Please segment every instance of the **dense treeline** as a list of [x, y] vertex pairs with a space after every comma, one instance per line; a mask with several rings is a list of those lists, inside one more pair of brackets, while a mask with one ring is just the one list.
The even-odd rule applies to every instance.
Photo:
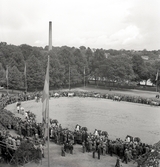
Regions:
[[[9, 89], [10, 88], [18, 89], [19, 88], [23, 89], [25, 80], [24, 73], [24, 67], [26, 62], [27, 68], [27, 85], [28, 89], [42, 88], [43, 86], [48, 54], [50, 55], [50, 86], [56, 88], [67, 87], [69, 80], [69, 71], [70, 73], [70, 81], [71, 85], [82, 84], [84, 79], [84, 73], [85, 75], [86, 83], [89, 78], [94, 78], [96, 84], [98, 80], [103, 80], [104, 83], [112, 82], [125, 83], [136, 83], [143, 80], [147, 80], [150, 78], [153, 83], [155, 83], [156, 73], [160, 66], [160, 61], [159, 57], [160, 53], [160, 50], [156, 51], [150, 51], [144, 50], [140, 51], [128, 50], [118, 50], [92, 49], [82, 46], [79, 48], [63, 46], [61, 47], [53, 47], [52, 51], [48, 52], [48, 45], [44, 48], [40, 47], [35, 47], [24, 44], [17, 46], [13, 45], [9, 45], [5, 42], [0, 42], [0, 86], [6, 86], [6, 67], [8, 66]], [[149, 60], [145, 60], [146, 56]]]

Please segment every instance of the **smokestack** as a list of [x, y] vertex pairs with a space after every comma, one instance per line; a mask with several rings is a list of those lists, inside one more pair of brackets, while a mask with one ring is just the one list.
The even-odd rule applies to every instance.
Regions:
[[49, 25], [49, 51], [52, 50], [52, 22], [50, 20]]

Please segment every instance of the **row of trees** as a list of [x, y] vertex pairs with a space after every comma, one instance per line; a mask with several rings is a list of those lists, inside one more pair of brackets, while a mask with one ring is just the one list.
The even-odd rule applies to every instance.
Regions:
[[[42, 88], [44, 83], [44, 79], [47, 62], [47, 57], [49, 53], [50, 57], [50, 86], [58, 88], [67, 86], [69, 82], [69, 71], [70, 73], [70, 81], [72, 85], [83, 83], [84, 75], [85, 75], [86, 82], [90, 78], [94, 78], [96, 83], [97, 80], [103, 80], [106, 82], [117, 82], [121, 83], [132, 82], [138, 82], [143, 80], [147, 80], [150, 78], [154, 84], [157, 71], [160, 66], [159, 56], [160, 54], [160, 50], [156, 51], [148, 51], [118, 50], [91, 49], [83, 46], [79, 48], [63, 46], [61, 47], [53, 47], [52, 51], [48, 52], [48, 45], [44, 48], [40, 47], [33, 47], [25, 44], [19, 45], [21, 46], [9, 45], [4, 42], [0, 42], [0, 85], [6, 86], [6, 68], [8, 65], [8, 78], [9, 88], [16, 88], [14, 89], [24, 88], [25, 84], [24, 68], [26, 62], [27, 76], [27, 86], [29, 89]], [[141, 56], [148, 56], [150, 60], [146, 61]]]

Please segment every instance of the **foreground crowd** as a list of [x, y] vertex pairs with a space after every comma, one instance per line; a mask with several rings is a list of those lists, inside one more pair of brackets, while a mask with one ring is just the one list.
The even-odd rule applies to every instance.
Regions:
[[59, 126], [56, 122], [51, 124], [50, 133], [50, 138], [56, 143], [62, 145], [61, 150], [61, 155], [65, 157], [65, 153], [69, 153], [73, 154], [74, 146], [74, 144], [82, 144], [82, 151], [83, 153], [88, 152], [92, 152], [93, 156], [93, 158], [95, 158], [97, 153], [98, 160], [102, 156], [110, 155], [111, 156], [115, 155], [123, 162], [127, 164], [128, 162], [133, 161], [137, 161], [140, 165], [141, 163], [140, 157], [144, 157], [142, 158], [144, 159], [146, 155], [154, 150], [154, 146], [146, 144], [141, 142], [139, 138], [134, 139], [130, 136], [127, 136], [125, 141], [118, 138], [119, 139], [113, 140], [109, 139], [108, 134], [106, 131], [102, 131], [95, 129], [96, 130], [92, 133], [88, 133], [86, 127], [81, 127], [80, 125], [76, 125], [75, 130], [71, 131], [67, 129], [62, 129], [61, 124]]
[[[42, 136], [43, 136], [42, 131], [42, 126], [41, 124], [36, 122], [36, 117], [32, 112], [28, 111], [24, 111], [24, 109], [21, 105], [21, 101], [32, 100], [35, 98], [35, 93], [27, 94], [23, 93], [15, 96], [6, 94], [2, 94], [2, 96], [0, 99], [0, 160], [4, 161], [8, 163], [12, 161], [13, 161], [14, 156], [19, 148], [22, 144], [28, 144], [32, 147], [33, 146], [36, 150], [40, 150], [36, 153], [41, 152], [41, 154], [39, 157], [43, 156], [44, 149], [44, 145], [45, 141]], [[15, 102], [16, 106], [15, 106], [17, 109], [17, 113], [21, 115], [21, 119], [19, 116], [15, 118], [14, 114], [4, 108], [9, 104], [10, 104]], [[14, 130], [17, 134], [12, 134], [10, 131]]]
[[[141, 161], [146, 159], [148, 154], [154, 150], [154, 146], [143, 143], [139, 138], [135, 139], [128, 135], [124, 141], [119, 138], [115, 140], [111, 140], [107, 132], [95, 129], [94, 133], [88, 132], [87, 127], [82, 127], [77, 124], [74, 131], [72, 131], [67, 128], [62, 128], [62, 125], [57, 122], [59, 121], [50, 119], [50, 126], [49, 133], [50, 141], [55, 143], [61, 146], [61, 155], [64, 157], [66, 153], [74, 154], [74, 144], [82, 144], [82, 153], [91, 152], [94, 158], [98, 157], [99, 160], [101, 156], [111, 155], [110, 156], [117, 155], [117, 167], [120, 165], [120, 160], [126, 164], [131, 161], [134, 161], [138, 163], [138, 167], [142, 163]], [[4, 119], [0, 119], [0, 123], [3, 125], [4, 129], [1, 128], [0, 139], [1, 146], [0, 153], [3, 158], [7, 161], [5, 162], [10, 162], [15, 152], [20, 145], [25, 141], [32, 142], [35, 148], [40, 150], [41, 154], [41, 157], [44, 157], [44, 149], [46, 141], [43, 136], [43, 131], [42, 124], [36, 122], [36, 117], [33, 113], [29, 111], [25, 111], [21, 105], [21, 101], [33, 99], [35, 98], [35, 95], [29, 95], [26, 99], [26, 94], [21, 94], [18, 99], [13, 97], [11, 98], [7, 95], [5, 95], [1, 98], [4, 98], [2, 107], [0, 113], [9, 113], [12, 121], [8, 121]], [[14, 103], [17, 102], [17, 113], [23, 115], [24, 120], [18, 117], [14, 117], [10, 112], [4, 109], [4, 105], [5, 106], [11, 103]], [[18, 135], [16, 136], [11, 135], [7, 130], [14, 129]], [[6, 147], [10, 149], [10, 151], [4, 149], [4, 142]], [[155, 167], [158, 165], [158, 161], [154, 159], [155, 163]], [[5, 99], [10, 99], [8, 101]]]

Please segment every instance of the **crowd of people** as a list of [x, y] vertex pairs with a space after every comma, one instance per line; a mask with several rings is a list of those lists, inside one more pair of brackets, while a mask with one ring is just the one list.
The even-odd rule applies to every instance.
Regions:
[[[1, 101], [0, 106], [1, 106], [0, 111], [0, 156], [6, 162], [10, 162], [12, 159], [16, 151], [23, 142], [29, 142], [33, 144], [35, 148], [40, 149], [43, 157], [44, 153], [44, 146], [45, 140], [43, 140], [42, 127], [41, 123], [37, 123], [35, 114], [29, 111], [25, 111], [21, 104], [21, 101], [32, 100], [34, 99], [35, 94], [32, 93], [27, 95], [24, 93], [15, 96], [7, 94], [2, 94], [0, 100]], [[23, 115], [23, 117], [17, 116], [16, 118], [13, 113], [5, 109], [5, 106], [12, 103], [15, 103], [17, 108], [17, 113], [21, 115]], [[10, 133], [10, 130], [16, 132], [16, 134], [14, 133], [15, 134]]]
[[80, 125], [76, 125], [75, 130], [71, 131], [67, 129], [62, 129], [61, 124], [58, 125], [57, 123], [52, 123], [50, 129], [50, 139], [56, 143], [62, 145], [62, 156], [65, 156], [65, 152], [67, 152], [73, 154], [74, 144], [81, 144], [82, 146], [82, 151], [83, 153], [87, 152], [91, 152], [93, 154], [93, 158], [95, 158], [96, 153], [99, 160], [101, 156], [102, 156], [110, 155], [111, 156], [115, 155], [120, 158], [122, 162], [126, 163], [126, 164], [131, 161], [136, 161], [139, 157], [143, 157], [149, 153], [150, 152], [154, 150], [154, 146], [146, 144], [141, 142], [139, 138], [135, 138], [135, 139], [129, 136], [125, 139], [127, 140], [122, 140], [119, 138], [115, 140], [113, 140], [109, 139], [108, 133], [105, 131], [101, 131], [96, 129], [92, 134], [88, 132], [86, 127], [81, 127]]
[[[92, 153], [94, 159], [97, 156], [99, 160], [101, 156], [111, 155], [110, 156], [116, 155], [118, 157], [117, 162], [120, 160], [126, 164], [131, 161], [136, 161], [140, 164], [141, 160], [137, 161], [141, 156], [144, 159], [146, 155], [154, 150], [154, 146], [144, 143], [139, 139], [135, 139], [130, 136], [127, 136], [126, 140], [122, 140], [118, 138], [114, 140], [111, 140], [107, 132], [95, 129], [94, 133], [88, 132], [87, 127], [82, 127], [77, 124], [74, 131], [72, 131], [67, 128], [62, 128], [62, 125], [56, 120], [50, 119], [50, 125], [49, 132], [50, 142], [54, 142], [61, 146], [61, 154], [63, 157], [67, 153], [74, 154], [74, 145], [78, 144], [82, 145], [82, 153], [88, 152]], [[0, 113], [9, 113], [12, 118], [9, 122], [0, 119], [0, 122], [5, 129], [1, 129], [0, 136], [0, 141], [1, 145], [5, 143], [8, 149], [10, 147], [10, 152], [14, 153], [16, 149], [20, 146], [22, 142], [28, 140], [32, 141], [35, 147], [41, 150], [42, 157], [44, 157], [44, 148], [46, 140], [44, 139], [43, 132], [43, 127], [41, 123], [36, 123], [36, 116], [30, 111], [25, 111], [22, 105], [21, 106], [21, 101], [35, 99], [35, 95], [31, 94], [26, 96], [26, 94], [19, 94], [18, 97], [16, 96], [3, 95], [0, 100], [3, 101], [2, 108], [0, 109]], [[24, 120], [19, 117], [15, 117], [8, 111], [3, 108], [7, 105], [16, 102], [17, 107], [17, 113], [24, 115]], [[1, 146], [0, 153], [5, 158], [7, 162], [13, 157], [8, 154], [6, 149]], [[17, 132], [17, 136], [14, 136], [9, 133], [10, 128]]]

